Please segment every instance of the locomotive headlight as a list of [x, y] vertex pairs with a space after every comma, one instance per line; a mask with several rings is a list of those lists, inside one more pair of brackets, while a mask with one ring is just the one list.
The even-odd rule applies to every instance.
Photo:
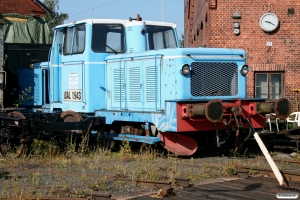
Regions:
[[183, 65], [181, 72], [183, 75], [186, 75], [190, 73], [190, 69], [189, 65]]
[[241, 69], [241, 73], [242, 75], [246, 75], [249, 71], [249, 67], [247, 65], [243, 65]]

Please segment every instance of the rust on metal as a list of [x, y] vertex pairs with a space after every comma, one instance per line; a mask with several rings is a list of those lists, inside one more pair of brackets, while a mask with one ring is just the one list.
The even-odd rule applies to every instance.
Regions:
[[163, 187], [160, 191], [158, 195], [158, 196], [165, 197], [173, 196], [173, 188], [167, 187]]
[[281, 119], [285, 119], [290, 115], [291, 111], [291, 105], [290, 101], [285, 98], [280, 98], [275, 104], [274, 108], [275, 112], [277, 118]]
[[[161, 188], [166, 186], [171, 185], [171, 181], [163, 181], [153, 180], [149, 180], [137, 179], [136, 182], [139, 183], [144, 186], [152, 187], [156, 187]], [[113, 177], [117, 180], [129, 181], [133, 181], [132, 178], [117, 177]]]
[[138, 135], [142, 135], [143, 129], [134, 127], [135, 126], [124, 125], [126, 126], [121, 126], [121, 128], [120, 133], [123, 134], [127, 134]]
[[185, 107], [187, 115], [191, 117], [196, 116], [206, 116], [206, 117], [209, 121], [214, 123], [219, 121], [222, 119], [223, 115], [223, 106], [221, 101], [219, 100], [210, 100], [208, 103], [204, 104], [186, 104], [186, 107]]
[[235, 116], [241, 116], [242, 114], [242, 108], [239, 106], [234, 106], [236, 107], [232, 107], [231, 110], [233, 112], [237, 115]]
[[257, 103], [259, 102], [254, 103], [256, 104], [256, 107], [257, 113], [264, 114], [274, 113], [276, 114], [276, 118], [283, 119], [285, 119], [290, 115], [291, 111], [291, 105], [289, 101], [285, 98], [281, 98], [277, 100], [276, 103], [263, 102]]
[[111, 200], [111, 195], [99, 194], [94, 195], [94, 192], [93, 195], [89, 198], [68, 198], [52, 197], [47, 197], [39, 198], [39, 200]]
[[176, 178], [174, 179], [176, 184], [179, 186], [185, 187], [189, 187], [190, 185], [190, 179], [178, 178]]
[[287, 163], [300, 164], [300, 161], [290, 160], [284, 160], [278, 159], [274, 159], [274, 161], [287, 162]]
[[173, 181], [176, 186], [188, 187], [191, 186], [190, 181], [189, 177], [188, 179], [184, 178], [177, 178], [175, 177], [172, 182], [172, 178], [171, 178], [167, 176], [163, 178], [166, 180], [170, 180], [172, 183]]
[[42, 198], [38, 198], [41, 200], [91, 200], [93, 199], [85, 198], [66, 198], [52, 197], [46, 197]]
[[274, 103], [262, 102], [256, 102], [255, 105], [256, 103], [256, 107], [257, 113], [264, 114], [274, 113], [275, 111], [274, 107], [275, 105]]
[[172, 185], [171, 184], [171, 182], [169, 181], [163, 181], [147, 180], [137, 180], [137, 182], [144, 186], [153, 187], [162, 188], [168, 186]]
[[91, 196], [92, 196], [91, 200], [111, 200], [112, 195], [108, 194], [102, 194], [98, 192], [92, 192]]
[[159, 135], [160, 138], [165, 149], [169, 150], [169, 151], [174, 153], [178, 155], [185, 156], [189, 156], [195, 153], [198, 148], [198, 143], [192, 138], [181, 134], [169, 132], [161, 132]]
[[205, 104], [187, 104], [186, 106], [187, 112], [189, 115], [190, 116], [205, 116]]
[[[300, 172], [298, 171], [280, 171], [285, 180], [292, 181], [300, 182]], [[263, 175], [268, 176], [273, 178], [277, 178], [276, 177], [273, 172], [272, 170], [257, 168], [251, 168], [245, 167], [245, 170], [252, 170], [261, 172]]]
[[164, 187], [160, 189], [157, 194], [153, 195], [152, 195], [149, 197], [156, 198], [162, 198], [174, 196], [176, 194], [173, 192], [173, 188], [168, 187]]
[[[71, 110], [68, 110], [64, 111], [63, 114], [62, 112], [60, 116], [64, 121], [65, 122], [79, 122], [83, 121], [83, 117], [78, 113]], [[81, 130], [71, 130], [71, 132], [82, 133], [84, 132]]]

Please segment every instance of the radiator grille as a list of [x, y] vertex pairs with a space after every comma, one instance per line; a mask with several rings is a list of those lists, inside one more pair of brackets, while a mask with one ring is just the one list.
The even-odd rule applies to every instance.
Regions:
[[238, 67], [236, 63], [231, 63], [225, 62], [227, 63], [217, 62], [193, 62], [191, 65], [191, 92], [192, 96], [233, 96], [237, 95], [238, 91]]

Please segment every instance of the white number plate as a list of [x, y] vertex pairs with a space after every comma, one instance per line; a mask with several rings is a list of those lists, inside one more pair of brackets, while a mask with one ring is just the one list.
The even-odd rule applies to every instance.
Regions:
[[64, 100], [67, 101], [82, 101], [82, 91], [80, 90], [66, 90], [64, 93]]

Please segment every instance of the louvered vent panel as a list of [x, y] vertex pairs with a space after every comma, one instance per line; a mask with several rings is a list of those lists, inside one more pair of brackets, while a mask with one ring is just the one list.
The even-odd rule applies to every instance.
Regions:
[[148, 66], [150, 67], [146, 67], [146, 102], [154, 102], [159, 101], [159, 90], [158, 86], [159, 86], [158, 68], [155, 66]]
[[130, 68], [129, 69], [129, 77], [128, 81], [129, 87], [129, 102], [141, 102], [141, 68], [139, 67], [132, 67]]
[[120, 68], [118, 68], [113, 70], [113, 75], [114, 81], [113, 79], [114, 84], [114, 88], [113, 92], [114, 102], [125, 102], [125, 85], [124, 78], [125, 74], [124, 67]]

